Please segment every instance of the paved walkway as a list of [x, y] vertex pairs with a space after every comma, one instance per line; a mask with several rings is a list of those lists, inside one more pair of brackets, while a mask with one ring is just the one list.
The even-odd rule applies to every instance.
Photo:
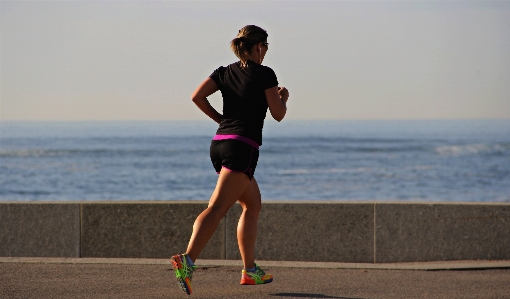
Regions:
[[156, 259], [97, 259], [25, 258], [0, 258], [0, 298], [181, 298], [335, 298], [350, 299], [373, 298], [510, 298], [510, 261], [479, 261], [377, 264], [316, 263], [294, 262], [270, 262], [260, 261], [260, 265], [275, 277], [273, 283], [256, 286], [239, 286], [241, 261], [221, 261], [201, 260], [197, 261], [198, 268], [193, 279], [194, 293], [190, 296], [184, 294], [179, 288], [169, 261]]

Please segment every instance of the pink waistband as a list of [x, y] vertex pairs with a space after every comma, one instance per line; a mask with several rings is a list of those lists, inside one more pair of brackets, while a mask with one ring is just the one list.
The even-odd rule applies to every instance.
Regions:
[[259, 149], [259, 144], [253, 140], [252, 140], [249, 138], [239, 135], [232, 134], [228, 135], [218, 135], [218, 134], [213, 137], [213, 140], [220, 140], [233, 139], [241, 141], [246, 143], [258, 149]]

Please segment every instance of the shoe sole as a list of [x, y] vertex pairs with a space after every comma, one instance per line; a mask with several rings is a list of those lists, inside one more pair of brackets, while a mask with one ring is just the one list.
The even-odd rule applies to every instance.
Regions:
[[182, 269], [183, 268], [180, 256], [176, 255], [178, 256], [172, 256], [171, 260], [176, 277], [180, 286], [183, 291], [189, 295], [193, 292], [191, 286], [187, 280], [182, 278], [181, 275], [180, 269]]
[[269, 283], [273, 281], [273, 278], [270, 279], [260, 283], [256, 283], [256, 282], [255, 280], [253, 284], [251, 281], [241, 281], [240, 284], [243, 285], [254, 285], [265, 284]]

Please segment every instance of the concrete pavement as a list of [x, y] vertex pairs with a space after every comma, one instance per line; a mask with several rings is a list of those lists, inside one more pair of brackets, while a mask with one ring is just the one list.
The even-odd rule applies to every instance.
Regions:
[[274, 281], [268, 285], [250, 286], [239, 286], [241, 262], [224, 260], [197, 260], [198, 269], [194, 274], [193, 283], [194, 291], [191, 296], [184, 294], [179, 288], [169, 260], [151, 259], [50, 258], [18, 258], [0, 257], [0, 298], [161, 298], [337, 298], [350, 299], [373, 298], [510, 298], [510, 261], [469, 261], [378, 264], [283, 262], [259, 261], [260, 266], [268, 272], [274, 275]]

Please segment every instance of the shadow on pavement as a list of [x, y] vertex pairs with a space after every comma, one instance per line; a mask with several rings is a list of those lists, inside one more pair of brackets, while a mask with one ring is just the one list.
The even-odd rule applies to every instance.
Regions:
[[332, 296], [321, 294], [298, 293], [277, 293], [275, 294], [269, 294], [269, 295], [277, 297], [288, 297], [307, 298], [328, 298], [347, 299], [364, 299], [362, 298], [352, 298], [342, 297]]

